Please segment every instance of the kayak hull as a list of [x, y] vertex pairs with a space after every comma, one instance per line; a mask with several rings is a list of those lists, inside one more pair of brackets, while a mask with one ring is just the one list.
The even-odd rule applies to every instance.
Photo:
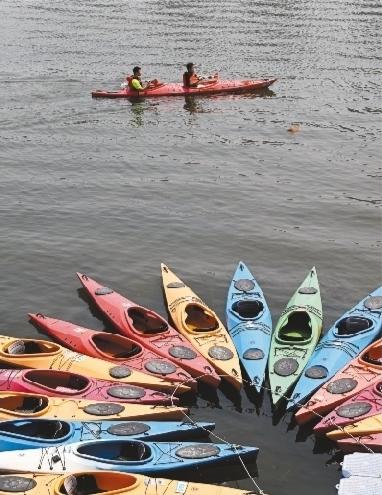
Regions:
[[64, 399], [38, 394], [30, 394], [18, 392], [0, 392], [0, 420], [17, 419], [49, 418], [54, 419], [88, 421], [94, 421], [98, 419], [104, 420], [159, 419], [183, 419], [187, 409], [174, 406], [158, 406], [139, 404], [123, 404], [116, 402], [94, 401], [78, 399]]
[[381, 381], [376, 384], [366, 388], [362, 391], [343, 403], [319, 422], [314, 428], [315, 433], [320, 434], [324, 433], [329, 430], [340, 427], [340, 428], [378, 414], [382, 412], [382, 376]]
[[382, 339], [371, 344], [358, 356], [347, 364], [343, 369], [338, 372], [316, 392], [314, 394], [305, 405], [296, 412], [295, 417], [298, 424], [302, 424], [315, 419], [321, 418], [347, 400], [367, 387], [377, 383], [381, 380], [382, 372]]
[[54, 397], [108, 401], [114, 402], [144, 404], [169, 404], [178, 402], [177, 398], [172, 398], [162, 392], [148, 389], [131, 385], [123, 384], [113, 381], [109, 381], [99, 380], [68, 372], [53, 370], [18, 370], [0, 369], [0, 391], [7, 391], [22, 392], [34, 394], [43, 394], [50, 397]]
[[68, 421], [48, 419], [25, 419], [21, 420], [0, 421], [0, 451], [21, 450], [33, 448], [50, 447], [85, 441], [98, 440], [127, 439], [131, 438], [136, 439], [152, 440], [189, 439], [195, 437], [207, 436], [215, 427], [215, 423], [193, 423], [178, 421], [125, 421], [121, 422], [115, 421]]
[[359, 353], [378, 337], [382, 328], [382, 304], [381, 311], [367, 309], [371, 298], [377, 298], [382, 296], [382, 286], [361, 300], [357, 305], [347, 312], [338, 320], [334, 324], [322, 338], [318, 344], [294, 389], [291, 400], [288, 404], [288, 410], [304, 403], [310, 395], [333, 376], [351, 360], [355, 358]]
[[0, 470], [16, 472], [55, 473], [59, 474], [81, 472], [89, 470], [102, 471], [111, 469], [122, 472], [148, 474], [160, 474], [168, 472], [174, 472], [181, 469], [192, 469], [206, 467], [219, 462], [238, 460], [238, 453], [242, 459], [251, 458], [255, 459], [259, 450], [254, 447], [232, 446], [225, 444], [219, 444], [187, 442], [144, 442], [140, 440], [98, 440], [96, 441], [84, 442], [69, 444], [63, 446], [0, 452]]
[[[161, 478], [157, 479], [137, 474], [123, 473], [115, 471], [81, 471], [80, 473], [60, 475], [33, 473], [35, 474], [0, 475], [0, 495], [9, 495], [10, 492], [28, 495], [61, 495], [68, 492], [67, 488], [73, 486], [80, 493], [89, 493], [89, 486], [92, 486], [91, 493], [101, 493], [105, 495], [179, 495], [248, 495], [248, 490], [244, 490], [207, 484], [173, 480]], [[81, 491], [82, 485], [86, 489]]]
[[[133, 340], [121, 335], [106, 332], [96, 331], [73, 324], [69, 322], [52, 318], [39, 313], [28, 315], [34, 323], [63, 345], [76, 352], [84, 354], [91, 357], [105, 360], [120, 366], [125, 366], [143, 373], [162, 378], [177, 385], [188, 381], [193, 382], [192, 377], [183, 368], [176, 366], [173, 362], [167, 361], [160, 355], [150, 350], [144, 348]], [[180, 393], [184, 390], [181, 386], [177, 391]], [[126, 357], [117, 357], [122, 355]], [[159, 359], [160, 365], [157, 364]]]
[[[93, 301], [112, 323], [121, 334], [136, 341], [144, 347], [151, 350], [184, 369], [187, 373], [185, 377], [185, 383], [189, 386], [195, 388], [197, 384], [192, 378], [186, 379], [189, 373], [193, 377], [207, 383], [216, 388], [220, 383], [220, 379], [201, 354], [197, 352], [179, 332], [170, 326], [166, 320], [153, 311], [138, 305], [109, 288], [104, 287], [94, 280], [84, 274], [76, 273], [80, 281]], [[146, 327], [151, 324], [151, 328]]]
[[205, 85], [195, 88], [184, 88], [182, 84], [166, 84], [150, 90], [137, 91], [133, 91], [128, 88], [117, 91], [96, 90], [91, 92], [92, 98], [110, 98], [114, 99], [119, 98], [154, 97], [182, 96], [193, 95], [207, 95], [223, 93], [240, 93], [251, 92], [267, 88], [273, 84], [278, 79], [264, 79], [262, 80], [236, 80], [230, 81], [222, 80], [210, 85]]
[[268, 367], [269, 379], [271, 391], [272, 401], [275, 406], [286, 397], [290, 389], [298, 379], [310, 357], [316, 345], [322, 330], [322, 306], [319, 285], [316, 270], [314, 266], [293, 295], [279, 319], [272, 337]]
[[237, 351], [229, 334], [216, 314], [187, 286], [166, 265], [161, 264], [163, 286], [169, 313], [176, 328], [204, 357], [222, 378], [239, 390], [242, 385], [242, 379]]
[[250, 384], [256, 388], [257, 392], [260, 392], [263, 384], [270, 347], [272, 330], [272, 323], [271, 314], [261, 288], [246, 265], [240, 260], [229, 288], [226, 308], [227, 328], [237, 350], [241, 364], [249, 378]]
[[375, 453], [382, 453], [382, 433], [376, 433], [362, 436], [358, 436], [353, 438], [349, 437], [337, 440], [336, 444], [342, 451], [347, 452], [364, 452], [368, 449], [372, 450]]

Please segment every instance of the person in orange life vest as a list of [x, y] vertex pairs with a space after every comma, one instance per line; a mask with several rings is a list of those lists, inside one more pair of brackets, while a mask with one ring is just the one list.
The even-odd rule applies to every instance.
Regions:
[[198, 76], [195, 72], [193, 63], [189, 62], [186, 66], [187, 70], [183, 75], [183, 86], [186, 88], [191, 88], [198, 87], [199, 84], [205, 85], [215, 83], [218, 79], [218, 73], [214, 74], [214, 76], [211, 76], [207, 79]]
[[141, 69], [138, 65], [133, 68], [133, 75], [127, 77], [128, 86], [130, 90], [137, 91], [141, 91], [153, 88], [159, 84], [158, 80], [149, 81], [146, 85], [143, 85], [141, 79]]

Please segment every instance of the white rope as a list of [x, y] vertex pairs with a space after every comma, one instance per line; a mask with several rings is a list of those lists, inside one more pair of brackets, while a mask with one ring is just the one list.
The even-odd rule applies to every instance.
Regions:
[[[193, 420], [189, 415], [183, 412], [184, 416], [188, 419], [190, 423], [197, 426], [207, 432], [207, 434], [224, 443], [234, 450], [247, 476], [251, 481], [259, 495], [267, 495], [254, 479], [244, 462], [236, 445], [229, 442], [212, 431], [209, 430], [198, 424], [198, 422]], [[375, 453], [368, 446], [364, 444], [357, 438], [340, 426], [332, 422], [332, 426], [336, 428], [346, 436], [351, 438], [365, 449], [368, 453]], [[170, 397], [172, 406], [180, 408], [173, 401], [178, 388], [182, 385], [187, 385], [188, 382], [194, 380], [194, 378], [190, 378], [178, 383], [175, 388]], [[303, 404], [296, 401], [295, 404], [298, 407], [304, 407], [310, 410], [308, 404]], [[310, 411], [321, 420], [325, 417], [313, 410]], [[259, 386], [265, 391], [272, 392], [270, 388], [263, 385]], [[209, 376], [208, 374], [197, 376], [197, 380], [201, 379], [205, 376]], [[253, 384], [243, 379], [243, 383], [245, 383], [251, 387]], [[278, 394], [284, 399], [289, 400], [289, 397], [282, 394]], [[224, 374], [222, 375], [217, 375], [221, 378], [228, 377], [229, 375]]]

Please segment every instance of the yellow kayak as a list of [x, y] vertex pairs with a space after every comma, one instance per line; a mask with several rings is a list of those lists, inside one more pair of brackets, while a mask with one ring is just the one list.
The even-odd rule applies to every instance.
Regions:
[[346, 438], [349, 434], [355, 437], [366, 435], [371, 435], [375, 433], [382, 433], [382, 414], [377, 414], [376, 416], [371, 416], [353, 424], [342, 428], [343, 429], [336, 429], [326, 433], [326, 436], [332, 440], [337, 440], [342, 438]]
[[89, 472], [61, 475], [44, 475], [40, 474], [22, 475], [0, 475], [0, 495], [7, 495], [11, 492], [26, 495], [92, 495], [99, 493], [106, 495], [212, 495], [250, 495], [250, 491], [226, 487], [182, 481], [155, 478], [134, 474], [130, 474], [111, 471]]
[[180, 419], [184, 418], [184, 413], [188, 413], [188, 409], [174, 406], [165, 406], [147, 405], [87, 400], [79, 400], [63, 398], [49, 397], [42, 395], [17, 392], [0, 392], [0, 420], [31, 418], [49, 418], [53, 419], [87, 421], [108, 420], [122, 420], [147, 419], [158, 420], [162, 419], [171, 420]]
[[227, 331], [218, 317], [199, 297], [176, 276], [166, 265], [162, 264], [161, 269], [164, 289], [169, 311], [174, 324], [180, 333], [185, 336], [200, 353], [206, 358], [222, 377], [227, 380], [237, 389], [241, 389], [242, 381], [238, 356], [234, 345]]
[[[58, 344], [44, 340], [17, 338], [0, 335], [0, 363], [9, 365], [18, 368], [49, 369], [65, 371], [69, 371], [91, 377], [108, 381], [113, 380], [162, 391], [171, 391], [175, 390], [175, 385], [161, 378], [141, 372], [126, 366], [118, 366], [104, 360], [87, 356], [70, 350]], [[177, 387], [177, 393], [183, 393], [191, 389], [183, 384]]]

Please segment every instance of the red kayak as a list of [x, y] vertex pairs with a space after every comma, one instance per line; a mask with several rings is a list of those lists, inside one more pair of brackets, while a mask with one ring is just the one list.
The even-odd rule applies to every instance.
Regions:
[[371, 450], [375, 453], [382, 453], [382, 433], [376, 433], [374, 434], [366, 435], [355, 437], [350, 437], [337, 440], [337, 445], [342, 451], [347, 452], [353, 452], [358, 451], [363, 452], [367, 452], [367, 448]]
[[319, 389], [311, 398], [307, 403], [296, 412], [295, 417], [298, 424], [303, 424], [311, 420], [321, 418], [335, 408], [365, 388], [377, 383], [382, 379], [382, 339], [380, 339], [369, 345], [364, 351], [351, 361]]
[[120, 98], [143, 97], [183, 96], [186, 95], [203, 95], [225, 93], [240, 93], [251, 92], [268, 87], [274, 83], [277, 79], [263, 79], [259, 80], [219, 80], [209, 83], [200, 83], [198, 87], [186, 88], [180, 83], [160, 84], [153, 88], [141, 91], [134, 91], [128, 88], [117, 91], [96, 90], [91, 93], [92, 97], [99, 98]]
[[137, 404], [157, 404], [162, 405], [171, 404], [171, 398], [166, 394], [162, 392], [127, 384], [123, 384], [113, 381], [109, 381], [99, 380], [70, 372], [46, 369], [17, 370], [11, 369], [0, 369], [0, 391], [4, 392], [8, 391], [29, 393], [34, 394], [42, 394], [46, 396], [75, 399], [99, 400], [104, 401], [136, 403]]
[[169, 325], [165, 319], [153, 311], [138, 305], [107, 287], [102, 286], [94, 280], [83, 274], [77, 273], [82, 284], [97, 306], [110, 320], [119, 332], [138, 342], [144, 347], [166, 358], [187, 371], [194, 377], [206, 382], [217, 388], [221, 382], [219, 377], [205, 358], [201, 356], [181, 334]]
[[315, 433], [322, 434], [336, 427], [343, 427], [371, 416], [373, 416], [382, 412], [382, 380], [376, 384], [366, 388], [342, 404], [319, 422], [314, 428]]
[[188, 386], [196, 386], [196, 382], [185, 370], [171, 362], [164, 359], [161, 355], [145, 349], [140, 345], [128, 338], [123, 336], [100, 331], [96, 331], [73, 324], [69, 322], [48, 317], [39, 313], [37, 314], [29, 314], [32, 321], [56, 340], [72, 350], [93, 357], [112, 362], [121, 366], [125, 366], [149, 374], [162, 377], [167, 381], [174, 383], [182, 383], [186, 381]]

